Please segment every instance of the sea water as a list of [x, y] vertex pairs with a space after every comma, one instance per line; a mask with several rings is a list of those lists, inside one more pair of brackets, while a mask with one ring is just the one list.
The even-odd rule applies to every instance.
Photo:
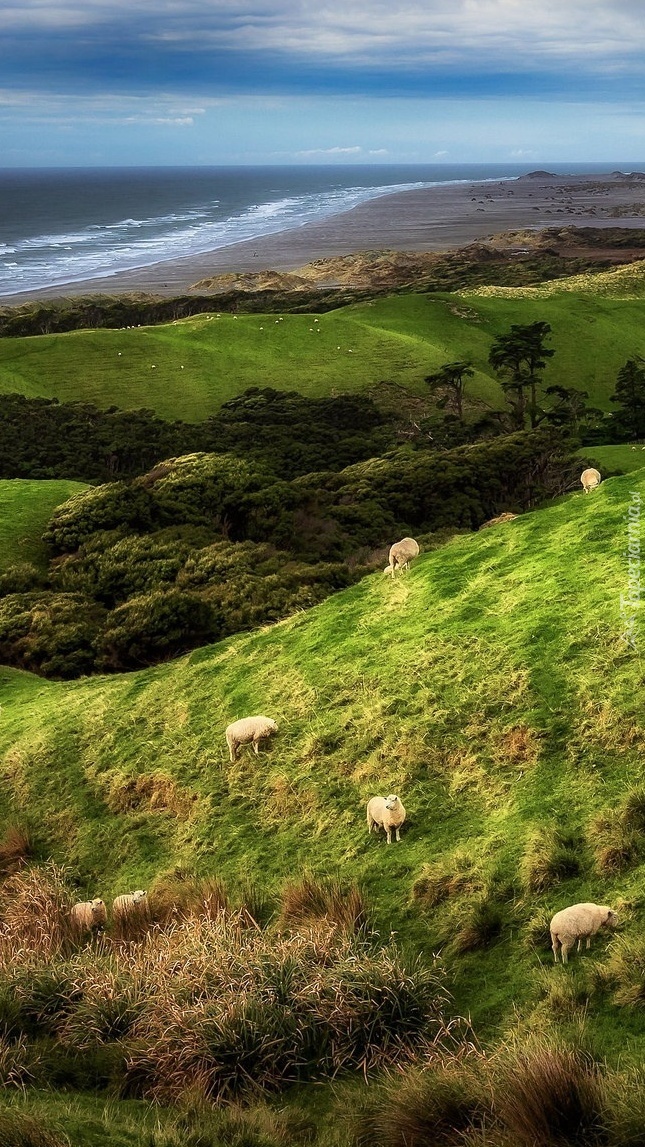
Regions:
[[[421, 165], [134, 168], [0, 169], [0, 296], [77, 282], [184, 256], [189, 256], [298, 227], [347, 210], [380, 195], [442, 183], [514, 178], [530, 170], [529, 166], [510, 163], [490, 165]], [[614, 170], [614, 166], [557, 165], [548, 169], [559, 174]]]

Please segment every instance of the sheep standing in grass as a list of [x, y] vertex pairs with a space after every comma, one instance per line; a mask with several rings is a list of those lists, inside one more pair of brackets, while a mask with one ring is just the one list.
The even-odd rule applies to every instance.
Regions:
[[103, 899], [97, 898], [92, 900], [74, 904], [70, 911], [70, 920], [74, 929], [79, 932], [94, 931], [104, 926], [107, 919], [106, 908]]
[[419, 545], [414, 539], [407, 537], [392, 545], [389, 552], [389, 564], [384, 568], [384, 573], [390, 573], [393, 578], [397, 569], [409, 569], [409, 562], [419, 554]]
[[391, 794], [386, 797], [372, 797], [367, 803], [367, 818], [368, 832], [371, 833], [373, 828], [383, 828], [387, 835], [387, 843], [390, 844], [392, 831], [394, 828], [397, 842], [400, 842], [400, 827], [404, 822], [406, 814], [404, 806], [397, 795]]
[[147, 903], [147, 892], [143, 890], [137, 890], [127, 894], [121, 894], [114, 899], [112, 907], [113, 921], [117, 923], [143, 911]]
[[587, 468], [582, 474], [580, 479], [584, 492], [587, 493], [596, 488], [601, 483], [601, 474], [596, 468]]
[[567, 963], [568, 953], [576, 941], [579, 952], [581, 948], [582, 940], [586, 938], [586, 947], [589, 948], [591, 937], [596, 934], [601, 927], [615, 927], [616, 914], [609, 906], [590, 903], [581, 903], [566, 908], [556, 913], [550, 922], [550, 930], [555, 962], [557, 963], [557, 954], [560, 949], [562, 964]]
[[226, 739], [229, 749], [231, 763], [236, 760], [240, 745], [252, 743], [255, 754], [259, 754], [259, 742], [271, 736], [278, 731], [278, 726], [274, 720], [262, 715], [257, 715], [240, 719], [228, 725], [225, 731]]

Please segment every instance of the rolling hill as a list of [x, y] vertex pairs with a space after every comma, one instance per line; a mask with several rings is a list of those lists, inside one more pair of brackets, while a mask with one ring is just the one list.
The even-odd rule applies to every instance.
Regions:
[[[233, 888], [250, 880], [270, 896], [303, 870], [357, 881], [364, 886], [382, 936], [391, 932], [428, 958], [440, 950], [447, 959], [456, 1006], [486, 1039], [496, 1037], [523, 1016], [530, 1025], [551, 997], [550, 954], [544, 920], [561, 906], [584, 899], [615, 905], [626, 937], [636, 937], [645, 919], [642, 889], [645, 837], [638, 826], [627, 834], [625, 809], [637, 806], [645, 785], [641, 639], [636, 618], [636, 649], [623, 641], [619, 599], [629, 589], [625, 549], [629, 510], [645, 495], [645, 470], [607, 481], [594, 495], [577, 495], [420, 556], [409, 573], [392, 582], [379, 574], [282, 623], [214, 645], [146, 671], [65, 683], [46, 681], [18, 671], [1, 670], [0, 822], [30, 824], [40, 854], [67, 865], [81, 895], [108, 897], [129, 887], [145, 886], [180, 869], [221, 877]], [[601, 940], [572, 966], [593, 1028], [607, 1054], [636, 1055], [645, 1029], [645, 1021], [584, 980], [585, 969], [601, 968], [607, 942]], [[271, 749], [230, 764], [222, 731], [230, 720], [255, 711], [275, 716], [281, 729]], [[397, 846], [366, 832], [365, 802], [373, 793], [400, 792], [409, 813], [402, 840]]]
[[0, 387], [3, 392], [92, 402], [102, 407], [149, 407], [167, 419], [200, 420], [252, 384], [293, 390], [311, 396], [363, 390], [383, 380], [397, 382], [424, 394], [424, 376], [448, 361], [472, 357], [477, 372], [469, 387], [474, 398], [497, 405], [501, 400], [499, 385], [486, 362], [491, 341], [514, 323], [549, 322], [553, 329], [552, 344], [557, 352], [544, 373], [545, 384], [562, 383], [588, 391], [593, 404], [608, 409], [617, 371], [629, 356], [643, 352], [642, 317], [643, 273], [628, 266], [629, 284], [609, 289], [604, 282], [620, 272], [562, 281], [539, 288], [489, 288], [459, 294], [399, 294], [358, 303], [320, 315], [202, 315], [162, 326], [117, 330], [92, 330], [0, 340]]

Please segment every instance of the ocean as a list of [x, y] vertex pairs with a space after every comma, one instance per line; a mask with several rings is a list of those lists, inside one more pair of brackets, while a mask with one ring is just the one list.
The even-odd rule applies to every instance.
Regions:
[[[0, 297], [113, 274], [283, 231], [339, 213], [380, 195], [442, 183], [517, 177], [531, 170], [531, 165], [507, 164], [329, 166], [0, 169]], [[559, 165], [547, 168], [559, 174], [612, 171], [619, 165]]]

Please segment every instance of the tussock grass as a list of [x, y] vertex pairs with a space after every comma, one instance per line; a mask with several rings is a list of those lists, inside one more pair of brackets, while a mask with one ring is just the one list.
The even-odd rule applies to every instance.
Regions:
[[514, 1054], [501, 1068], [496, 1087], [496, 1109], [499, 1120], [516, 1147], [577, 1147], [589, 1147], [608, 1143], [609, 1139], [600, 1068], [588, 1054], [578, 1050], [538, 1044], [526, 1051]]
[[29, 860], [33, 858], [35, 850], [31, 830], [23, 825], [12, 824], [7, 826], [0, 840], [0, 876], [10, 874], [18, 870]]
[[321, 920], [326, 920], [344, 930], [352, 932], [361, 931], [366, 925], [368, 916], [364, 895], [356, 885], [338, 880], [316, 878], [311, 874], [307, 874], [298, 881], [287, 883], [282, 892], [280, 914], [280, 924], [283, 928]]
[[579, 832], [549, 826], [538, 829], [532, 835], [522, 859], [521, 870], [526, 887], [532, 892], [543, 892], [559, 884], [564, 880], [578, 876], [583, 869], [584, 859], [582, 855], [583, 841]]
[[64, 1133], [47, 1127], [43, 1120], [25, 1112], [9, 1109], [0, 1110], [0, 1143], [5, 1147], [68, 1147], [70, 1141]]
[[462, 1144], [466, 1134], [492, 1122], [492, 1095], [487, 1087], [479, 1064], [472, 1065], [467, 1059], [450, 1063], [411, 1068], [396, 1075], [392, 1075], [373, 1093], [364, 1098], [358, 1111], [348, 1117], [351, 1140], [355, 1147], [427, 1147], [431, 1144], [440, 1147]]

